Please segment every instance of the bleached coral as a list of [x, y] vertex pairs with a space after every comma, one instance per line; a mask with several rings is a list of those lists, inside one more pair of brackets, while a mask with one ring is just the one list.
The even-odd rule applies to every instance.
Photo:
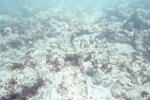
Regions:
[[[34, 17], [35, 18], [28, 19], [26, 23], [16, 23], [13, 29], [13, 23], [9, 28], [4, 29], [6, 33], [14, 33], [9, 35], [5, 37], [0, 36], [1, 45], [4, 49], [1, 54], [2, 55], [0, 59], [2, 63], [0, 64], [6, 68], [1, 68], [0, 76], [2, 76], [0, 80], [1, 81], [0, 86], [2, 87], [1, 91], [0, 98], [5, 97], [11, 98], [11, 94], [17, 93], [21, 95], [21, 97], [17, 96], [13, 99], [23, 99], [24, 95], [28, 95], [24, 99], [35, 100], [63, 100], [61, 99], [70, 100], [110, 100], [145, 99], [149, 99], [150, 89], [149, 85], [150, 81], [149, 73], [150, 71], [149, 67], [150, 63], [144, 58], [149, 52], [149, 39], [148, 30], [125, 30], [120, 27], [122, 22], [123, 21], [117, 20], [117, 15], [109, 18], [106, 16], [101, 15], [99, 19], [96, 20], [97, 16], [93, 15], [88, 15], [84, 14], [80, 16], [60, 14], [55, 13], [54, 15], [47, 11], [45, 12], [41, 12]], [[14, 66], [10, 66], [10, 70], [7, 69], [7, 67], [11, 62]], [[115, 12], [115, 9], [109, 9], [107, 10]], [[122, 13], [120, 10], [116, 13]], [[21, 62], [19, 63], [13, 63], [15, 62]], [[24, 88], [26, 87], [32, 87], [30, 88]], [[6, 59], [5, 61], [2, 59]]]

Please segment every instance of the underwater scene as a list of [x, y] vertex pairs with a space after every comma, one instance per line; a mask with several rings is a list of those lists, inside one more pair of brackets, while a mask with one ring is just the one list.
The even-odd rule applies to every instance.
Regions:
[[0, 0], [0, 100], [150, 100], [150, 0]]

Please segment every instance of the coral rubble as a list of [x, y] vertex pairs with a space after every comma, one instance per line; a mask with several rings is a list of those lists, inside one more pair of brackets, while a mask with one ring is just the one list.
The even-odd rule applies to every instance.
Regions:
[[[142, 4], [140, 9], [130, 2], [125, 4], [119, 3], [114, 6], [98, 8], [92, 8], [98, 10], [91, 11], [90, 13], [76, 14], [70, 13], [71, 11], [67, 10], [60, 10], [61, 8], [52, 8], [36, 13], [34, 17], [30, 17], [32, 10], [28, 12], [29, 9], [25, 7], [22, 8], [29, 18], [23, 19], [17, 21], [9, 16], [0, 16], [0, 21], [5, 21], [0, 24], [0, 48], [0, 100], [149, 100], [150, 98], [150, 33], [150, 18], [148, 17], [150, 14], [145, 7], [145, 3]], [[2, 18], [8, 19], [12, 19], [9, 23]], [[64, 9], [68, 9], [67, 8], [61, 7]]]

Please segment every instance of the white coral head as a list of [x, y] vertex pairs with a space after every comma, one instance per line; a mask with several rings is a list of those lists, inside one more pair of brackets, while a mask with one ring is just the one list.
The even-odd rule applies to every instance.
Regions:
[[4, 33], [8, 34], [12, 33], [12, 29], [10, 27], [6, 27], [4, 30]]

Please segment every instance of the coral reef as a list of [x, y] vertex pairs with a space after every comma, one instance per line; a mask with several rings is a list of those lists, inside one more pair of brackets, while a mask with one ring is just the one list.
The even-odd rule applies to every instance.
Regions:
[[[50, 8], [45, 11], [40, 11], [32, 16], [33, 7], [22, 6], [22, 10], [27, 14], [25, 19], [16, 20], [16, 19], [9, 16], [0, 16], [0, 32], [0, 88], [0, 100], [149, 100], [150, 98], [150, 32], [149, 28], [150, 26], [149, 17], [150, 13], [145, 8], [145, 4], [141, 2], [140, 9], [134, 3], [119, 3], [114, 6], [98, 8], [93, 8], [91, 12], [79, 14], [80, 13], [71, 13], [72, 10], [68, 10], [67, 7]], [[9, 23], [5, 20], [10, 18]], [[78, 10], [83, 12], [83, 9]]]

